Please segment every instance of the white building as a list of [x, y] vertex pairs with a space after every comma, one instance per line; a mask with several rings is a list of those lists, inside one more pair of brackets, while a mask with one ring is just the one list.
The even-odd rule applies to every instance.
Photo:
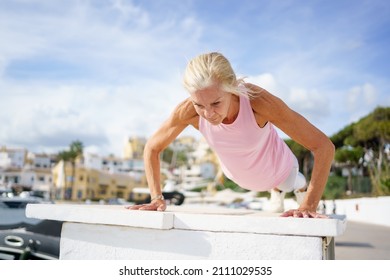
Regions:
[[37, 153], [33, 153], [29, 152], [27, 157], [27, 161], [32, 167], [37, 168], [50, 169], [55, 165], [56, 159], [56, 155], [41, 154]]
[[24, 166], [26, 159], [27, 154], [27, 150], [26, 149], [18, 148], [8, 148], [4, 146], [0, 148], [0, 167], [5, 168], [21, 168]]
[[124, 159], [111, 156], [107, 157], [102, 157], [97, 155], [85, 153], [84, 156], [84, 164], [85, 168], [98, 170], [105, 171], [112, 174], [125, 174], [129, 175], [134, 178], [137, 182], [141, 180], [144, 175], [144, 163], [142, 159]]
[[2, 147], [0, 151], [0, 185], [2, 185], [10, 188], [15, 187], [23, 189], [29, 189], [39, 191], [49, 191], [52, 185], [52, 179], [51, 168], [55, 160], [55, 156], [53, 155], [27, 153], [27, 149], [9, 149]]

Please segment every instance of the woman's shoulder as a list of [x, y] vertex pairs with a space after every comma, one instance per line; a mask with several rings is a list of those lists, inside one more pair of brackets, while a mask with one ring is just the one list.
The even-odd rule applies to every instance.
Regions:
[[196, 128], [198, 128], [199, 115], [198, 115], [190, 98], [186, 98], [185, 100], [179, 103], [176, 107], [173, 112], [173, 116], [172, 117], [178, 122], [185, 124], [190, 124], [194, 126]]
[[275, 96], [274, 96], [262, 87], [252, 84], [248, 83], [244, 83], [247, 90], [247, 94], [250, 100], [252, 107], [257, 106], [263, 106], [268, 103], [274, 101]]
[[245, 85], [247, 88], [249, 93], [251, 106], [253, 110], [256, 114], [264, 116], [268, 119], [272, 116], [273, 117], [279, 113], [282, 113], [286, 108], [285, 103], [278, 97], [272, 94], [265, 89], [259, 86], [252, 84], [246, 83]]

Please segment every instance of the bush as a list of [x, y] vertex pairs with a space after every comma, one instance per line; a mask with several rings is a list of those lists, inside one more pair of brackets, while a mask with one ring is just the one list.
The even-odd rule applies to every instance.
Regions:
[[323, 194], [323, 199], [330, 199], [328, 200], [338, 199], [344, 197], [347, 184], [347, 178], [339, 176], [329, 176], [325, 190]]

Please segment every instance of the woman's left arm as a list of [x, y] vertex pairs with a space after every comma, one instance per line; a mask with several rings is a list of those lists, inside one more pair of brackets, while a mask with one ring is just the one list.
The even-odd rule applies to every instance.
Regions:
[[335, 147], [329, 138], [321, 131], [313, 125], [301, 115], [291, 109], [279, 98], [262, 89], [261, 92], [251, 103], [256, 115], [261, 116], [258, 118], [271, 122], [289, 136], [295, 141], [311, 151], [314, 157], [314, 164], [310, 181], [307, 189], [307, 193], [299, 208], [294, 210], [287, 211], [281, 216], [308, 217], [324, 217], [316, 212], [316, 210], [324, 191], [334, 157]]

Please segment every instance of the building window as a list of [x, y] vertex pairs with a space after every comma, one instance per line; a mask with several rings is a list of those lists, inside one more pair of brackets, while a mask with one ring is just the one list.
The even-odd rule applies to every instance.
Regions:
[[107, 194], [108, 185], [99, 185], [99, 193], [100, 195], [104, 195]]

